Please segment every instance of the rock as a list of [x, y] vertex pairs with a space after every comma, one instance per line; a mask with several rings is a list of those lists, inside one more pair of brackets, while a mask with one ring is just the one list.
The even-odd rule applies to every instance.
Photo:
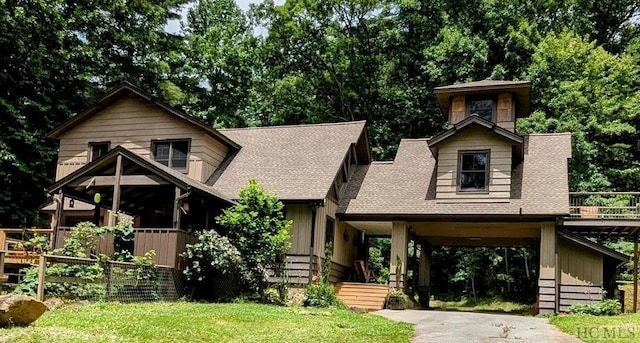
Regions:
[[45, 304], [33, 298], [23, 295], [4, 295], [0, 297], [0, 327], [23, 326], [28, 325], [38, 319], [47, 309]]

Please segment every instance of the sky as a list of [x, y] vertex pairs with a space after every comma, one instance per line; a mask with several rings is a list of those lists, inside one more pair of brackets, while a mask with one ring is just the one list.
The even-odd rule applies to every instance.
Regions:
[[[244, 11], [246, 11], [249, 9], [249, 5], [253, 3], [260, 3], [260, 0], [236, 0], [236, 4]], [[174, 20], [168, 22], [166, 26], [166, 31], [174, 33], [180, 31], [180, 25], [178, 20]], [[282, 4], [286, 0], [274, 0], [275, 4], [278, 5]], [[183, 17], [185, 16], [188, 10], [188, 6], [183, 9]], [[260, 32], [265, 29], [258, 28], [256, 29]]]

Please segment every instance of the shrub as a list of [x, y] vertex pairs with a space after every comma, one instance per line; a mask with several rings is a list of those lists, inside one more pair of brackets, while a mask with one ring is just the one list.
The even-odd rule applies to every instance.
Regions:
[[184, 271], [185, 275], [190, 282], [202, 282], [216, 275], [227, 275], [233, 278], [240, 276], [244, 267], [240, 253], [227, 237], [222, 236], [217, 232], [213, 230], [198, 232], [198, 242], [194, 244], [186, 246], [186, 251], [180, 255], [187, 258], [191, 261]]
[[616, 299], [606, 299], [594, 304], [576, 304], [571, 306], [567, 309], [567, 313], [582, 314], [592, 315], [599, 316], [610, 316], [617, 315], [621, 313], [621, 306], [620, 302]]
[[305, 299], [303, 305], [309, 307], [328, 307], [333, 306], [342, 307], [343, 305], [342, 301], [336, 296], [335, 291], [333, 285], [322, 282], [317, 283], [312, 283], [307, 286]]

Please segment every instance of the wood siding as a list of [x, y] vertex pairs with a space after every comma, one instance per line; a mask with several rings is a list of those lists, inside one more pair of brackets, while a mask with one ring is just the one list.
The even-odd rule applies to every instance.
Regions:
[[599, 289], [603, 284], [603, 258], [602, 254], [568, 241], [562, 238], [558, 238], [558, 245], [559, 264], [561, 269], [561, 277], [560, 284], [570, 286], [597, 286]]
[[[513, 97], [511, 93], [500, 93], [497, 98], [495, 114], [495, 121], [497, 125], [511, 131], [515, 131], [515, 105]], [[448, 128], [450, 128], [457, 123], [465, 119], [469, 115], [467, 107], [467, 102], [464, 96], [456, 96], [451, 99], [451, 106], [449, 107], [448, 120]]]
[[515, 105], [513, 102], [513, 98], [511, 93], [501, 93], [498, 97], [496, 115], [496, 121], [497, 125], [503, 128], [511, 131], [515, 131]]
[[[154, 250], [156, 254], [154, 260], [156, 264], [173, 267], [181, 271], [185, 266], [185, 260], [178, 255], [186, 250], [186, 244], [192, 244], [197, 242], [197, 237], [184, 231], [170, 228], [136, 228], [134, 231], [134, 250], [133, 254], [136, 256], [142, 256], [150, 250]], [[96, 254], [113, 254], [114, 250], [113, 243], [114, 239], [112, 234], [105, 234], [103, 239], [97, 240]], [[71, 228], [67, 227], [58, 227], [55, 249], [63, 246], [65, 241], [70, 235]]]
[[[361, 232], [344, 222], [337, 222], [335, 231], [333, 261], [339, 264], [350, 267], [352, 266], [353, 262], [356, 258], [358, 250], [357, 244], [361, 238]], [[345, 241], [343, 236], [345, 231], [347, 231], [349, 236], [349, 241]]]
[[[286, 271], [289, 284], [309, 284], [309, 274], [311, 257], [308, 255], [297, 255], [289, 254], [287, 257], [287, 264]], [[313, 262], [311, 265], [311, 271], [313, 275], [318, 275], [321, 259], [317, 256], [313, 256]], [[275, 283], [280, 281], [274, 275], [273, 270], [268, 270], [269, 276], [268, 282]]]
[[286, 204], [286, 219], [293, 221], [291, 230], [292, 240], [292, 245], [289, 254], [298, 255], [309, 254], [311, 239], [311, 209], [309, 205], [305, 204]]
[[188, 172], [188, 176], [204, 183], [227, 153], [228, 149], [196, 127], [167, 113], [150, 102], [134, 96], [129, 96], [118, 101], [78, 125], [61, 136], [56, 175], [56, 180], [60, 179], [83, 166], [87, 163], [88, 148], [89, 142], [109, 141], [111, 149], [120, 145], [143, 157], [151, 158], [151, 141], [156, 140], [181, 139], [190, 139], [190, 148]]
[[604, 297], [604, 294], [602, 288], [598, 286], [579, 286], [560, 284], [559, 311], [564, 313], [571, 305], [580, 304], [594, 304], [601, 301]]
[[[337, 204], [334, 200], [330, 199], [325, 199], [325, 207], [318, 207], [316, 214], [316, 221], [314, 243], [314, 254], [324, 258], [325, 256], [325, 241], [326, 225], [327, 217], [331, 218], [335, 220], [335, 214], [337, 210]], [[337, 234], [339, 231], [337, 225], [334, 225], [334, 245], [337, 239], [342, 239], [342, 236]]]
[[[510, 198], [511, 190], [512, 149], [510, 143], [503, 139], [480, 128], [471, 128], [458, 134], [442, 144], [438, 151], [436, 198], [444, 202], [453, 201], [506, 201]], [[489, 157], [489, 171], [488, 192], [458, 192], [458, 174], [459, 152], [466, 150], [490, 150]]]

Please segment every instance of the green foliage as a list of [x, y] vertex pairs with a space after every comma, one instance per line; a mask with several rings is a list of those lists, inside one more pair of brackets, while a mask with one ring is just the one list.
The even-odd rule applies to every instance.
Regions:
[[198, 238], [198, 242], [194, 244], [186, 246], [186, 250], [181, 256], [186, 257], [189, 261], [189, 265], [185, 268], [184, 273], [188, 281], [193, 282], [201, 282], [205, 281], [209, 278], [221, 275], [226, 275], [233, 278], [240, 279], [244, 269], [242, 257], [237, 248], [230, 242], [228, 238], [213, 230], [197, 232]]
[[386, 300], [388, 308], [393, 309], [406, 309], [409, 304], [409, 299], [408, 295], [401, 290], [397, 289], [392, 289], [387, 296]]
[[107, 231], [107, 229], [103, 227], [98, 227], [91, 222], [82, 222], [71, 228], [70, 235], [71, 236], [66, 239], [62, 248], [54, 250], [54, 254], [68, 256], [85, 258], [95, 253], [96, 246], [99, 239], [102, 239]]
[[576, 304], [571, 306], [567, 309], [567, 313], [592, 315], [599, 316], [612, 316], [617, 315], [621, 313], [621, 306], [620, 302], [616, 299], [606, 299], [594, 304]]
[[309, 307], [330, 307], [334, 306], [339, 307], [343, 307], [344, 305], [335, 293], [335, 289], [331, 284], [323, 282], [319, 282], [315, 283], [312, 283], [307, 286], [306, 291], [305, 297], [303, 305]]
[[282, 275], [286, 261], [286, 253], [291, 245], [291, 237], [290, 233], [291, 221], [284, 219], [283, 209], [284, 205], [276, 197], [271, 195], [255, 180], [250, 180], [248, 185], [241, 190], [237, 203], [230, 208], [225, 210], [216, 219], [228, 239], [236, 248], [242, 257], [243, 267], [242, 282], [246, 289], [262, 294], [266, 288], [268, 277], [268, 269], [274, 270], [279, 278]]
[[113, 234], [114, 253], [113, 259], [121, 261], [132, 261], [134, 258], [133, 254], [134, 248], [134, 242], [135, 234], [134, 236], [133, 218], [123, 214], [118, 214], [118, 222], [116, 226], [107, 230]]

